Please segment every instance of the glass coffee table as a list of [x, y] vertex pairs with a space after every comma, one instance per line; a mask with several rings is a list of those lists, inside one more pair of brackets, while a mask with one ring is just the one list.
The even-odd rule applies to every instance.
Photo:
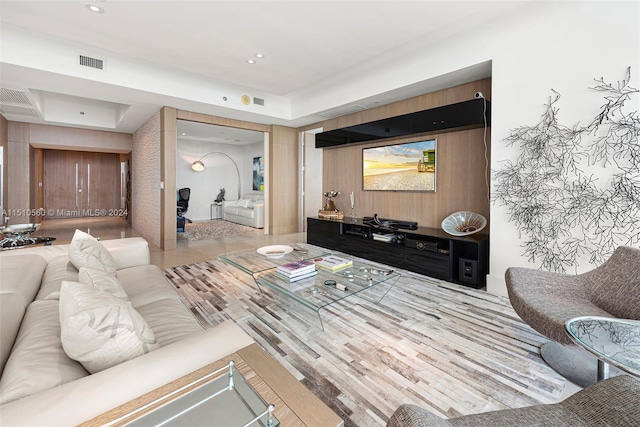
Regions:
[[401, 275], [393, 270], [380, 268], [369, 264], [354, 262], [351, 266], [335, 271], [331, 271], [318, 268], [318, 275], [294, 282], [290, 282], [277, 276], [274, 271], [265, 272], [257, 277], [258, 283], [262, 286], [268, 288], [283, 308], [287, 309], [296, 314], [301, 314], [304, 320], [317, 325], [324, 331], [324, 325], [321, 315], [321, 311], [331, 305], [346, 298], [356, 295], [375, 303], [379, 303], [395, 285]]
[[279, 266], [288, 263], [298, 261], [315, 259], [329, 254], [330, 252], [326, 249], [314, 247], [304, 243], [299, 243], [292, 245], [274, 245], [264, 248], [291, 248], [289, 252], [277, 257], [270, 257], [259, 253], [255, 250], [250, 250], [231, 253], [219, 256], [219, 260], [251, 276], [260, 289], [260, 283], [256, 280], [259, 274], [276, 269]]
[[331, 253], [323, 249], [304, 244], [293, 245], [290, 252], [277, 259], [270, 258], [253, 250], [221, 255], [220, 260], [250, 275], [261, 292], [267, 290], [278, 301], [279, 305], [300, 319], [324, 329], [321, 311], [331, 305], [346, 298], [356, 295], [375, 303], [380, 302], [395, 285], [401, 274], [389, 269], [356, 261], [350, 266], [334, 271], [318, 268], [318, 275], [292, 282], [275, 275], [276, 267], [293, 261], [310, 260], [325, 257]]

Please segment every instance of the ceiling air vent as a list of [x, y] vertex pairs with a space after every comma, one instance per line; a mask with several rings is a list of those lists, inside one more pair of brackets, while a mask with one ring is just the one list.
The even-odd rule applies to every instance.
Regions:
[[23, 91], [5, 88], [0, 88], [0, 103], [7, 103], [23, 105], [32, 106], [31, 102], [27, 95]]
[[253, 99], [253, 103], [256, 105], [264, 106], [264, 104], [265, 100], [260, 98], [254, 97]]
[[19, 115], [35, 117], [41, 117], [36, 109], [29, 107], [23, 107], [12, 105], [6, 105], [2, 104], [0, 107], [0, 113], [8, 115]]
[[83, 55], [79, 55], [79, 65], [82, 66], [100, 70], [104, 70], [104, 60], [87, 56]]
[[4, 88], [0, 88], [0, 112], [4, 115], [16, 115], [36, 117], [41, 117], [40, 113], [31, 100], [29, 94], [25, 91], [16, 89]]

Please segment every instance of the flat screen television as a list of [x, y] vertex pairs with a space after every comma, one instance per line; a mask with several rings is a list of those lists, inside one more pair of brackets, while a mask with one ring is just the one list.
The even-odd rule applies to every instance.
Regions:
[[435, 192], [436, 188], [436, 138], [424, 141], [405, 143], [376, 147], [363, 148], [363, 190], [384, 191]]

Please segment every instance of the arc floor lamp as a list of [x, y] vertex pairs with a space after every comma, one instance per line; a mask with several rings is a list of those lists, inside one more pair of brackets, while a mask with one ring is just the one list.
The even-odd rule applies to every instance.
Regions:
[[238, 183], [237, 192], [238, 190], [238, 199], [240, 199], [241, 193], [241, 187], [240, 174], [239, 169], [235, 161], [228, 155], [222, 152], [211, 152], [204, 155], [198, 160], [194, 161], [191, 166], [192, 169], [197, 172], [205, 171], [205, 166], [202, 160], [207, 157], [211, 155], [218, 154], [226, 157], [232, 162], [235, 167], [237, 173]]

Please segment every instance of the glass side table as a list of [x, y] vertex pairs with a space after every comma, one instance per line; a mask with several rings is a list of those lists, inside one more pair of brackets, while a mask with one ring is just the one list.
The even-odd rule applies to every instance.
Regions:
[[597, 382], [609, 377], [609, 364], [640, 378], [640, 321], [615, 318], [592, 316], [585, 316], [571, 319], [566, 322], [566, 328], [569, 335], [574, 342], [594, 355], [598, 358]]
[[[182, 395], [182, 388], [127, 415], [128, 418], [136, 418], [124, 425], [128, 426], [187, 426], [206, 425], [210, 426], [265, 427], [277, 427], [281, 424], [273, 414], [274, 405], [267, 404], [235, 368], [235, 364], [232, 360], [228, 365], [211, 373], [200, 381], [208, 377], [208, 381], [196, 388]], [[141, 413], [139, 417], [135, 416], [136, 412]]]

